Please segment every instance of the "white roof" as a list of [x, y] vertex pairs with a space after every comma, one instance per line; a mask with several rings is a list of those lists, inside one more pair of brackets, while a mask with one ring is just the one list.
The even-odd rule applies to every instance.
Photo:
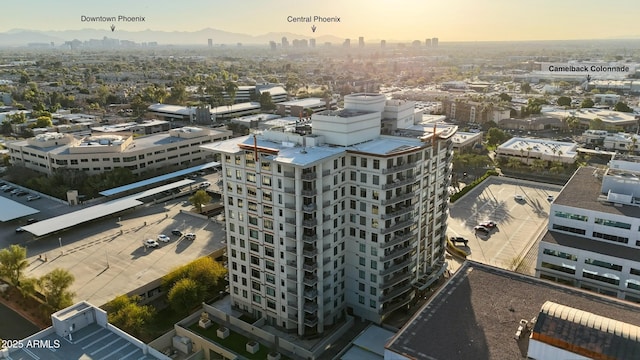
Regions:
[[142, 202], [132, 198], [125, 198], [96, 205], [76, 211], [59, 216], [47, 219], [30, 225], [24, 226], [22, 228], [36, 236], [42, 236], [86, 222], [96, 219], [143, 204]]
[[39, 210], [26, 206], [18, 202], [0, 196], [0, 221], [4, 222], [16, 219], [25, 216], [26, 216], [41, 212]]

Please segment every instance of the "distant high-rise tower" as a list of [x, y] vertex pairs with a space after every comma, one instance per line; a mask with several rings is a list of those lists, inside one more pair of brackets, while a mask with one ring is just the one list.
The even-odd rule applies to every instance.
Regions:
[[386, 40], [381, 40], [380, 45], [382, 48], [386, 47]]
[[362, 37], [359, 37], [359, 47], [362, 48], [363, 48], [365, 44], [364, 43], [364, 37], [360, 36]]
[[432, 39], [431, 43], [432, 47], [438, 47], [438, 43], [439, 39], [437, 38], [432, 38]]
[[209, 38], [208, 41], [208, 47], [213, 47], [213, 42], [211, 38]]
[[425, 46], [427, 47], [431, 47], [432, 44], [430, 43], [432, 42], [430, 38], [426, 38], [428, 39], [425, 39]]
[[270, 49], [275, 51], [277, 47], [277, 45], [275, 41], [270, 41], [269, 43]]
[[350, 39], [345, 39], [343, 43], [343, 46], [346, 47], [350, 47]]
[[282, 47], [285, 48], [289, 46], [289, 43], [286, 37], [282, 37]]
[[412, 42], [412, 46], [417, 47], [419, 47], [421, 44], [420, 40], [415, 40]]
[[313, 39], [309, 39], [309, 43], [311, 48], [315, 48], [316, 44], [316, 40], [312, 38]]

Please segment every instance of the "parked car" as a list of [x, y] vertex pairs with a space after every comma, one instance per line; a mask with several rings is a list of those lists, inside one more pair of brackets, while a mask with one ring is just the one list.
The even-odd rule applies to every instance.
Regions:
[[4, 187], [3, 191], [5, 192], [9, 192], [14, 190], [15, 189], [11, 186], [8, 186]]
[[41, 196], [37, 194], [32, 194], [27, 197], [27, 201], [31, 201], [36, 200], [41, 198]]
[[457, 243], [463, 243], [464, 246], [467, 246], [468, 240], [462, 237], [451, 237], [450, 240], [454, 245]]
[[23, 191], [20, 191], [15, 195], [19, 197], [27, 195], [28, 193], [27, 191], [21, 190]]
[[143, 245], [148, 248], [155, 248], [159, 247], [159, 243], [156, 240], [152, 239], [148, 239], [143, 242]]
[[552, 195], [548, 195], [547, 197], [547, 201], [549, 202], [553, 202], [554, 200], [554, 196]]
[[491, 230], [483, 226], [479, 225], [478, 225], [474, 227], [474, 229], [477, 233], [478, 232], [485, 234], [489, 234]]
[[209, 182], [203, 182], [201, 183], [200, 183], [199, 187], [202, 188], [207, 188], [212, 184]]
[[514, 195], [514, 200], [519, 201], [523, 201], [525, 200], [523, 196], [519, 194], [515, 194], [517, 195]]
[[481, 222], [479, 225], [489, 229], [491, 229], [497, 226], [497, 225], [494, 221], [490, 220], [488, 220]]
[[195, 240], [196, 238], [196, 234], [192, 233], [187, 233], [185, 236], [186, 239], [191, 240]]
[[158, 240], [159, 241], [166, 242], [170, 242], [171, 239], [166, 235], [162, 234], [160, 234], [160, 236], [159, 234], [157, 238]]
[[181, 231], [177, 229], [175, 229], [171, 231], [172, 235], [178, 236], [182, 236], [183, 235]]

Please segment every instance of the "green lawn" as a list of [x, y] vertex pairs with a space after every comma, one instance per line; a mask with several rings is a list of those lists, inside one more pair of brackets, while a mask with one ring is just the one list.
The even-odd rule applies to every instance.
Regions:
[[198, 322], [189, 327], [190, 330], [207, 338], [213, 342], [221, 345], [228, 349], [233, 351], [245, 357], [253, 359], [266, 359], [270, 349], [260, 343], [260, 350], [254, 354], [247, 352], [245, 346], [249, 339], [235, 332], [230, 329], [230, 334], [225, 340], [218, 337], [216, 332], [220, 325], [214, 322], [212, 326], [207, 329], [204, 329], [198, 326]]

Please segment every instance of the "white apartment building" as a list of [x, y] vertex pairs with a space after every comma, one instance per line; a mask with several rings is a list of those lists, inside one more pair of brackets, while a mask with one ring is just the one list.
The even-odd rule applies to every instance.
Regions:
[[232, 135], [231, 131], [218, 129], [214, 130], [195, 127], [184, 127], [171, 130], [167, 133], [136, 137], [131, 132], [117, 133], [102, 133], [82, 137], [61, 133], [46, 133], [24, 140], [6, 143], [12, 164], [19, 165], [47, 174], [52, 174], [56, 169], [64, 168], [81, 170], [93, 175], [119, 167], [129, 168], [134, 173], [140, 173], [146, 170], [178, 165], [188, 166], [193, 163], [204, 161], [208, 154], [200, 149], [200, 145], [228, 139]]
[[267, 131], [204, 146], [206, 150], [221, 154], [226, 217], [227, 247], [232, 304], [275, 326], [296, 331], [300, 336], [322, 333], [342, 319], [346, 311], [378, 323], [395, 310], [407, 306], [419, 288], [424, 289], [444, 271], [445, 238], [447, 222], [448, 187], [451, 173], [452, 137], [458, 128], [452, 127], [416, 137], [386, 136], [380, 134], [382, 114], [386, 104], [385, 96], [378, 94], [353, 94], [344, 97], [345, 109], [312, 114], [312, 134], [278, 131]]
[[591, 168], [579, 168], [552, 204], [550, 211], [548, 229], [539, 245], [536, 276], [636, 302], [640, 302], [640, 199], [640, 158], [616, 155], [606, 170]]

